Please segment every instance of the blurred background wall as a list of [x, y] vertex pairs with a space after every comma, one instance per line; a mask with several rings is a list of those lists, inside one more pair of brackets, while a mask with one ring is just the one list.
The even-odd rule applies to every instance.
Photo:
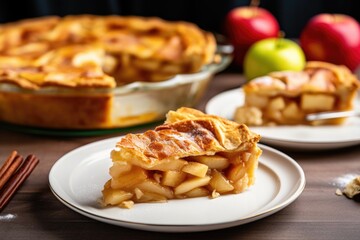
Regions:
[[[169, 20], [183, 20], [192, 22], [197, 24], [204, 29], [220, 33], [223, 33], [223, 23], [226, 13], [231, 9], [237, 6], [249, 5], [250, 0], [0, 0], [0, 22], [3, 23], [22, 19], [50, 15], [57, 15], [62, 16], [70, 14], [85, 14], [83, 13], [104, 15], [109, 14], [129, 15], [152, 16], [157, 16]], [[261, 0], [259, 6], [267, 9], [274, 14], [280, 24], [281, 28], [285, 33], [287, 38], [297, 38], [308, 20], [317, 13], [342, 13], [350, 15], [360, 21], [360, 0]]]

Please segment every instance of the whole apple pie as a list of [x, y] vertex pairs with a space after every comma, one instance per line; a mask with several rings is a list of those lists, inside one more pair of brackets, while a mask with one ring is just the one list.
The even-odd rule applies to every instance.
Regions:
[[[48, 17], [26, 20], [0, 25], [0, 91], [0, 109], [0, 119], [8, 122], [47, 127], [76, 128], [110, 127], [115, 125], [109, 121], [115, 113], [110, 112], [113, 105], [112, 96], [108, 94], [95, 94], [89, 98], [89, 93], [94, 89], [107, 90], [134, 82], [159, 82], [167, 80], [178, 74], [195, 73], [214, 60], [216, 42], [213, 34], [202, 30], [194, 24], [186, 22], [171, 22], [157, 18], [110, 16], [76, 15], [63, 17]], [[14, 90], [14, 86], [20, 89], [16, 94], [10, 94], [8, 89]], [[66, 90], [75, 90], [71, 96], [63, 96]], [[50, 93], [40, 94], [45, 89], [50, 89]], [[119, 122], [116, 126], [123, 125]], [[81, 111], [82, 106], [85, 110]]]
[[359, 81], [356, 77], [347, 67], [324, 62], [310, 61], [306, 65], [303, 71], [286, 71], [272, 72], [265, 76], [256, 78], [244, 85], [243, 89], [245, 96], [245, 100], [244, 105], [237, 108], [234, 115], [235, 121], [251, 125], [296, 125], [300, 124], [311, 125], [341, 124], [346, 120], [343, 118], [309, 121], [306, 119], [306, 115], [312, 113], [335, 111], [343, 111], [352, 110], [359, 86]]
[[113, 164], [110, 170], [111, 179], [107, 181], [102, 192], [104, 205], [113, 205], [125, 208], [131, 208], [134, 203], [149, 202], [163, 202], [169, 199], [180, 199], [205, 196], [214, 198], [224, 194], [231, 194], [243, 192], [255, 183], [255, 174], [258, 164], [258, 159], [262, 151], [256, 144], [260, 139], [259, 135], [252, 132], [244, 125], [212, 115], [207, 115], [197, 110], [189, 108], [181, 108], [176, 111], [170, 111], [164, 124], [140, 134], [128, 134], [119, 140], [111, 154]]
[[179, 73], [190, 73], [199, 71], [203, 65], [211, 62], [215, 51], [215, 41], [213, 35], [203, 31], [193, 24], [185, 22], [170, 22], [156, 18], [105, 16], [79, 15], [80, 16], [52, 17], [26, 20], [0, 25], [0, 81], [13, 82], [25, 88], [37, 88], [50, 85], [72, 87], [87, 87], [92, 86], [109, 87], [135, 81], [163, 81]]

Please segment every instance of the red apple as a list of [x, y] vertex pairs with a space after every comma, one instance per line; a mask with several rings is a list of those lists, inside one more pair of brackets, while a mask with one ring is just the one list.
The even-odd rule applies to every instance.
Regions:
[[306, 56], [306, 60], [316, 60], [329, 62], [340, 65], [345, 65], [353, 71], [360, 65], [360, 25], [355, 19], [350, 16], [341, 14], [328, 14], [322, 13], [311, 18], [303, 30], [300, 35], [300, 44]]
[[266, 38], [277, 37], [279, 32], [279, 24], [275, 17], [271, 13], [265, 9], [253, 6], [245, 6], [243, 7], [237, 7], [233, 9], [227, 14], [225, 22], [225, 28], [226, 34], [234, 47], [234, 62], [241, 67], [243, 64], [243, 60], [246, 52], [252, 44], [258, 41]]

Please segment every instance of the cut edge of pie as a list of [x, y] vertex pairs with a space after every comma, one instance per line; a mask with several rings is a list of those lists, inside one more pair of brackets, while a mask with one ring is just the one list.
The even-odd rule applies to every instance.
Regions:
[[306, 120], [306, 115], [312, 113], [335, 111], [346, 111], [354, 109], [354, 101], [357, 95], [357, 91], [360, 86], [358, 79], [346, 66], [317, 61], [308, 61], [303, 71], [284, 71], [272, 72], [265, 76], [256, 78], [243, 86], [245, 97], [244, 105], [237, 108], [234, 114], [234, 121], [252, 126], [294, 125], [339, 125], [344, 123], [347, 118], [343, 118], [309, 121]]
[[250, 131], [246, 125], [227, 120], [220, 117], [206, 114], [194, 109], [182, 107], [176, 111], [169, 111], [165, 123], [152, 130], [137, 134], [128, 134], [121, 138], [111, 153], [112, 165], [109, 171], [111, 177], [104, 185], [102, 202], [104, 206], [111, 205], [130, 209], [134, 203], [149, 202], [164, 202], [170, 199], [179, 199], [208, 196], [214, 198], [224, 194], [231, 194], [243, 192], [255, 183], [255, 174], [258, 164], [258, 159], [262, 152], [257, 144], [260, 139], [259, 135]]

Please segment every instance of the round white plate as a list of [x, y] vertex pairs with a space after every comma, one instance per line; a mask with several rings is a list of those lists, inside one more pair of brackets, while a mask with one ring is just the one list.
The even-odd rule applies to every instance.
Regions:
[[[262, 136], [261, 141], [263, 143], [279, 147], [288, 148], [307, 150], [321, 150], [345, 147], [360, 144], [360, 118], [355, 117], [353, 118], [349, 118], [345, 124], [340, 126], [286, 126], [264, 127], [251, 127], [252, 130]], [[226, 91], [219, 94], [210, 99], [207, 104], [205, 109], [206, 113], [221, 116], [231, 120], [232, 119], [236, 108], [244, 104], [244, 94], [241, 88]], [[355, 105], [355, 109], [360, 109], [360, 99], [358, 98]]]
[[153, 231], [170, 232], [190, 232], [220, 229], [243, 224], [265, 217], [282, 209], [294, 201], [302, 192], [305, 186], [305, 177], [302, 168], [290, 157], [270, 147], [260, 145], [263, 151], [261, 156], [255, 185], [243, 193], [238, 194], [224, 195], [214, 199], [210, 199], [206, 197], [176, 200], [171, 200], [166, 203], [149, 203], [135, 204], [132, 209], [124, 209], [116, 207], [110, 207], [104, 208], [100, 206], [99, 201], [104, 183], [109, 179], [108, 170], [111, 165], [111, 161], [109, 155], [119, 138], [112, 138], [83, 146], [68, 153], [59, 159], [52, 168], [49, 174], [49, 181], [51, 190], [58, 199], [67, 206], [77, 212], [91, 218], [107, 223], [130, 228]]

